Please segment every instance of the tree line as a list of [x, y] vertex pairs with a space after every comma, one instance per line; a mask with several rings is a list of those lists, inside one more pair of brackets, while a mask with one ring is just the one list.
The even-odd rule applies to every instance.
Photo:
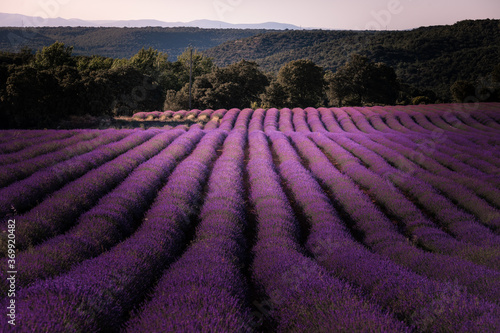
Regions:
[[[36, 52], [26, 49], [16, 53], [0, 52], [0, 123], [3, 128], [21, 128], [52, 127], [62, 119], [72, 116], [129, 116], [138, 111], [177, 110], [192, 108], [198, 109], [296, 107], [384, 105], [432, 103], [440, 100], [433, 91], [423, 90], [401, 83], [392, 67], [380, 62], [374, 62], [362, 55], [352, 54], [349, 60], [334, 72], [325, 70], [310, 60], [302, 59], [288, 62], [276, 73], [262, 71], [256, 62], [243, 60], [224, 67], [215, 66], [212, 59], [195, 50], [191, 54], [189, 48], [172, 63], [167, 54], [151, 48], [144, 48], [128, 59], [116, 59], [99, 56], [73, 56], [73, 47], [57, 42]], [[458, 81], [450, 88], [457, 102], [471, 102], [475, 98], [481, 101], [499, 100], [500, 66], [497, 66], [486, 81], [482, 78], [479, 82]], [[190, 85], [190, 66], [193, 80]]]

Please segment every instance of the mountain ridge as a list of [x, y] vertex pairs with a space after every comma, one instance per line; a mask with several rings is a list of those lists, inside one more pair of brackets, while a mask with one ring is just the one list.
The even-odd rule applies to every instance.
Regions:
[[129, 27], [133, 28], [150, 27], [162, 27], [166, 28], [177, 27], [195, 27], [207, 29], [245, 29], [296, 30], [301, 28], [292, 24], [273, 22], [238, 24], [234, 24], [222, 21], [202, 19], [185, 22], [169, 22], [151, 19], [129, 20], [85, 20], [74, 18], [70, 19], [60, 18], [46, 18], [30, 16], [20, 14], [0, 13], [0, 27]]

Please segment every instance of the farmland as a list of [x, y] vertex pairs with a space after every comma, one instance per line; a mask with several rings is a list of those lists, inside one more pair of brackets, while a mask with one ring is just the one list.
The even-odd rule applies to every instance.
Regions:
[[434, 332], [499, 332], [500, 324], [500, 103], [368, 107], [168, 111], [135, 114], [134, 121], [164, 123], [161, 128], [92, 130], [5, 130], [0, 132], [0, 212], [2, 265], [0, 273], [1, 332]]

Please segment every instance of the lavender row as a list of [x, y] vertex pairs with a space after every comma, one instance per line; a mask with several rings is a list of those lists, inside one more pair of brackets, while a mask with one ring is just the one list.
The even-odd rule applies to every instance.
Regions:
[[21, 137], [26, 139], [30, 138], [41, 137], [47, 134], [47, 130], [31, 130], [8, 129], [4, 130], [0, 130], [0, 143], [10, 142], [17, 139], [21, 138]]
[[[437, 127], [454, 131], [458, 129], [459, 130], [463, 130], [469, 132], [473, 132], [479, 136], [486, 135], [484, 127], [482, 130], [477, 130], [474, 128], [467, 128], [459, 125], [464, 123], [457, 119], [459, 123], [452, 122], [452, 125], [447, 121], [448, 119], [452, 120], [454, 119], [449, 117], [454, 113], [450, 112], [446, 113], [437, 111], [434, 106], [430, 105], [420, 109], [420, 112], [424, 113]], [[484, 125], [488, 128], [487, 124], [491, 121], [488, 116], [480, 113], [473, 112], [469, 112], [467, 117], [475, 118]]]
[[[413, 132], [428, 133], [440, 135], [446, 134], [446, 137], [450, 139], [450, 144], [456, 145], [456, 144], [468, 147], [471, 145], [471, 141], [467, 138], [471, 138], [471, 136], [467, 136], [465, 132], [458, 135], [449, 131], [448, 132], [436, 126], [427, 119], [425, 115], [419, 112], [414, 112], [408, 111], [408, 114], [400, 111], [395, 107], [373, 107], [372, 110], [381, 114], [386, 120], [388, 125], [393, 129], [399, 132], [407, 132], [408, 130], [400, 124], [396, 117], [397, 116], [401, 119], [406, 119], [407, 122], [412, 124], [411, 128]], [[482, 146], [474, 143], [478, 147]]]
[[356, 133], [361, 133], [361, 132], [356, 126], [348, 113], [342, 108], [331, 108], [331, 109], [335, 116], [337, 120], [337, 121], [345, 132]]
[[[153, 292], [152, 298], [140, 313], [127, 324], [129, 332], [168, 332], [181, 331], [186, 332], [201, 331], [242, 332], [250, 325], [251, 319], [249, 308], [245, 304], [247, 286], [240, 270], [243, 260], [243, 255], [246, 250], [244, 232], [246, 221], [243, 181], [243, 162], [246, 137], [246, 132], [234, 130], [230, 133], [224, 143], [222, 155], [216, 161], [208, 183], [208, 192], [200, 216], [201, 221], [196, 231], [196, 237], [182, 257], [166, 271]], [[236, 122], [246, 126], [244, 110]]]
[[[477, 112], [469, 112], [465, 111], [463, 107], [458, 104], [452, 105], [429, 105], [423, 109], [427, 111], [440, 113], [442, 118], [448, 123], [452, 126], [460, 129], [464, 129], [471, 132], [489, 132], [493, 133], [496, 130], [500, 129], [500, 127], [494, 128], [495, 125], [499, 126], [495, 122], [491, 122], [492, 127], [488, 126], [477, 120], [472, 116]], [[488, 119], [487, 123], [491, 121]]]
[[209, 122], [205, 124], [204, 129], [207, 130], [217, 129], [218, 128], [222, 118], [223, 118], [228, 111], [229, 110], [223, 109], [218, 109], [211, 114], [210, 120]]
[[[393, 161], [397, 167], [403, 166], [408, 168], [412, 176], [426, 182], [448, 197], [460, 207], [474, 215], [482, 223], [495, 230], [500, 229], [500, 217], [491, 219], [491, 216], [500, 215], [500, 212], [494, 207], [500, 207], [500, 191], [487, 183], [471, 177], [463, 176], [444, 167], [432, 159], [419, 156], [415, 156], [414, 150], [406, 148], [400, 144], [394, 143], [380, 136], [372, 136], [373, 144], [371, 144], [369, 139], [363, 138], [352, 138], [355, 140], [362, 140], [373, 146], [383, 147], [387, 150], [392, 150], [397, 157], [397, 161]], [[425, 170], [419, 167], [420, 166], [425, 167]]]
[[0, 155], [0, 165], [10, 164], [15, 163], [36, 157], [36, 156], [49, 153], [63, 148], [67, 146], [72, 145], [81, 141], [90, 140], [98, 136], [100, 132], [95, 130], [85, 130], [80, 133], [63, 139], [46, 142], [40, 144], [36, 144], [22, 150], [13, 153]]
[[[425, 252], [408, 244], [406, 238], [400, 234], [393, 224], [353, 182], [350, 178], [343, 175], [332, 165], [323, 163], [323, 168], [328, 169], [328, 173], [337, 177], [320, 178], [327, 186], [332, 195], [352, 221], [354, 228], [363, 234], [363, 242], [375, 252], [387, 257], [399, 264], [404, 266], [420, 274], [445, 282], [457, 280], [460, 284], [467, 287], [470, 292], [478, 295], [488, 300], [496, 301], [500, 295], [500, 272], [473, 264], [460, 258]], [[281, 154], [285, 149], [286, 141], [282, 140], [280, 146], [276, 150], [277, 154]], [[288, 158], [292, 158], [292, 153], [290, 153]]]
[[31, 136], [19, 138], [16, 137], [16, 140], [0, 143], [0, 154], [7, 154], [17, 152], [22, 150], [34, 144], [39, 144], [45, 142], [49, 142], [53, 140], [59, 140], [70, 137], [78, 133], [78, 131], [62, 130], [46, 130], [44, 131], [39, 131], [44, 134], [31, 137]]
[[[362, 163], [343, 148], [333, 141], [322, 135], [313, 134], [308, 137], [329, 156], [332, 161], [338, 164], [342, 171], [370, 194], [370, 198], [376, 202], [384, 211], [387, 216], [398, 222], [398, 226], [404, 228], [405, 235], [413, 243], [427, 250], [460, 257], [494, 269], [500, 270], [500, 256], [496, 246], [479, 246], [457, 240], [445, 232], [438, 226], [430, 220], [402, 193], [385, 178], [366, 168]], [[376, 163], [390, 173], [396, 173], [397, 170], [388, 165], [360, 147], [350, 145], [349, 148], [359, 156], [363, 156], [363, 161], [367, 161], [371, 164]], [[330, 164], [328, 160], [316, 153], [315, 158], [322, 163]], [[311, 153], [315, 150], [313, 146]], [[292, 137], [295, 143], [296, 138]]]
[[197, 120], [200, 121], [205, 122], [209, 121], [210, 118], [212, 113], [215, 111], [211, 109], [205, 109], [207, 110], [200, 111], [198, 114]]
[[[20, 181], [14, 183], [4, 188], [0, 189], [0, 218], [10, 213], [13, 207], [17, 213], [22, 213], [35, 205], [45, 197], [65, 184], [81, 176], [90, 170], [118, 156], [132, 148], [142, 143], [153, 136], [157, 132], [149, 131], [136, 131], [119, 141], [111, 143], [100, 147], [88, 153], [74, 157], [50, 167], [37, 171], [29, 177]], [[112, 131], [109, 135], [115, 137]]]
[[250, 189], [250, 199], [253, 204], [258, 222], [258, 239], [254, 249], [255, 256], [252, 268], [254, 279], [267, 297], [258, 303], [260, 311], [255, 317], [257, 324], [262, 317], [270, 317], [277, 323], [276, 332], [333, 330], [340, 327], [346, 331], [406, 331], [405, 326], [360, 296], [355, 289], [340, 281], [329, 276], [326, 271], [305, 255], [298, 242], [298, 226], [287, 198], [281, 187], [279, 177], [274, 170], [271, 153], [269, 149], [266, 136], [262, 132], [256, 131], [249, 134], [250, 159], [248, 166]]
[[[251, 119], [254, 112], [254, 110], [249, 108], [247, 108], [240, 111], [232, 127], [232, 131], [237, 131], [247, 133], [249, 126], [250, 119]], [[240, 149], [244, 150], [244, 146]]]
[[380, 132], [387, 133], [396, 131], [387, 125], [386, 122], [394, 121], [395, 120], [384, 119], [380, 114], [373, 111], [371, 107], [355, 107], [357, 108], [353, 108], [365, 116], [367, 120], [374, 129]]
[[361, 131], [365, 133], [380, 133], [379, 131], [375, 129], [371, 123], [370, 123], [368, 118], [361, 112], [358, 110], [361, 108], [346, 108], [345, 110], [349, 113], [354, 123], [360, 130]]
[[288, 108], [284, 108], [279, 111], [279, 118], [278, 122], [279, 126], [279, 131], [283, 132], [287, 132], [294, 131], [293, 116], [293, 115], [292, 111]]
[[500, 186], [500, 179], [495, 175], [500, 172], [500, 168], [496, 168], [490, 169], [491, 173], [487, 174], [464, 163], [452, 156], [439, 152], [437, 148], [445, 144], [441, 142], [432, 143], [427, 146], [420, 146], [412, 141], [398, 136], [393, 136], [369, 135], [371, 139], [399, 152], [412, 161], [423, 167], [427, 170], [435, 174], [452, 180], [472, 190], [482, 197], [498, 207], [500, 207], [500, 192], [493, 185]]
[[268, 109], [265, 113], [265, 117], [263, 123], [263, 127], [264, 131], [273, 130], [278, 130], [279, 124], [280, 113], [278, 109], [274, 108], [270, 108], [272, 109]]
[[[108, 251], [93, 259], [85, 261], [62, 276], [38, 282], [20, 291], [16, 298], [16, 304], [23, 329], [56, 332], [76, 331], [95, 332], [104, 332], [117, 331], [126, 320], [130, 311], [141, 303], [165, 268], [172, 263], [184, 248], [188, 231], [195, 228], [196, 217], [201, 203], [204, 185], [209, 175], [211, 162], [217, 157], [217, 151], [225, 136], [225, 131], [211, 131], [205, 135], [191, 155], [176, 167], [165, 186], [161, 189], [153, 205], [144, 217], [144, 221], [134, 234]], [[6, 329], [8, 323], [0, 322], [0, 329]]]
[[311, 129], [310, 129], [306, 119], [306, 112], [301, 108], [296, 108], [292, 109], [292, 120], [295, 130], [295, 131], [302, 132], [311, 132]]
[[[192, 151], [203, 135], [199, 129], [190, 131], [182, 135], [183, 131], [173, 130], [158, 136], [152, 140], [164, 140], [164, 144], [168, 146], [158, 154], [136, 168], [121, 184], [108, 194], [102, 197], [94, 207], [82, 215], [71, 229], [67, 232], [30, 249], [17, 254], [17, 262], [20, 267], [30, 267], [29, 270], [19, 271], [17, 277], [17, 286], [24, 287], [38, 280], [62, 274], [81, 261], [94, 257], [113, 246], [127, 237], [138, 227], [141, 218], [176, 165], [188, 154]], [[1, 278], [0, 289], [4, 291], [7, 286], [7, 279]], [[152, 141], [145, 144], [151, 145]]]
[[334, 113], [333, 115], [332, 109], [324, 108], [319, 108], [318, 110], [320, 114], [322, 120], [326, 127], [329, 132], [338, 133], [344, 133], [344, 131], [340, 126], [340, 125], [335, 118]]
[[253, 113], [248, 125], [248, 132], [259, 131], [263, 131], [264, 129], [264, 122], [266, 115], [266, 110], [262, 109], [258, 109], [253, 112]]
[[238, 117], [240, 110], [238, 109], [229, 109], [225, 114], [223, 118], [221, 119], [219, 127], [220, 130], [229, 131], [232, 129], [235, 122]]
[[[437, 191], [430, 185], [425, 182], [413, 177], [409, 171], [418, 168], [393, 151], [375, 143], [369, 139], [365, 140], [361, 137], [356, 137], [357, 143], [343, 137], [327, 135], [333, 140], [353, 154], [363, 160], [370, 168], [373, 171], [394, 184], [416, 203], [440, 225], [448, 232], [461, 240], [480, 246], [486, 245], [491, 246], [498, 246], [498, 239], [493, 235], [489, 229], [479, 224], [475, 217], [457, 208], [452, 202]], [[389, 166], [388, 162], [393, 163], [396, 167]]]
[[[433, 134], [437, 134], [450, 139], [448, 143], [452, 145], [452, 147], [465, 150], [471, 153], [480, 155], [481, 152], [470, 148], [476, 147], [481, 148], [489, 145], [493, 133], [483, 130], [480, 131], [476, 129], [459, 131], [459, 133], [454, 133], [457, 131], [446, 131], [434, 125], [426, 118], [425, 114], [411, 110], [405, 111], [414, 118], [420, 125], [424, 127]], [[455, 126], [463, 130], [465, 126], [461, 126], [462, 123], [457, 119], [456, 121], [452, 121], [453, 119], [458, 117], [462, 119], [472, 119], [466, 112], [464, 117], [463, 112], [459, 111], [458, 112], [448, 111], [443, 116], [451, 119], [450, 122]]]
[[[477, 173], [477, 170], [485, 174], [481, 177], [489, 179], [488, 181], [496, 181], [495, 183], [500, 182], [494, 177], [500, 172], [500, 168], [493, 163], [490, 159], [494, 158], [494, 149], [482, 150], [479, 154], [475, 148], [474, 151], [462, 151], [454, 147], [448, 145], [447, 138], [445, 134], [437, 136], [421, 135], [409, 135], [401, 141], [411, 145], [416, 145], [416, 149], [419, 153], [433, 155], [436, 151], [440, 153], [440, 157], [443, 154], [451, 157], [459, 161], [460, 165], [458, 168], [462, 169], [467, 168], [472, 168], [472, 173]], [[447, 167], [454, 168], [458, 167], [456, 166], [448, 164]], [[448, 159], [444, 159], [443, 161], [445, 164]]]
[[100, 146], [115, 141], [123, 139], [126, 135], [132, 133], [129, 131], [104, 130], [100, 134], [100, 135], [93, 139], [81, 140], [72, 145], [57, 151], [39, 156], [20, 162], [8, 165], [2, 166], [2, 174], [0, 174], [0, 187], [5, 187], [15, 182], [28, 177], [38, 170], [52, 166], [60, 162], [82, 154], [87, 153]]
[[423, 123], [427, 123], [427, 126], [432, 132], [445, 131], [452, 140], [458, 143], [466, 144], [468, 147], [472, 144], [478, 146], [488, 146], [491, 139], [491, 132], [475, 130], [469, 131], [462, 128], [456, 128], [448, 124], [435, 112], [429, 112], [424, 109], [420, 112], [413, 111], [411, 114], [417, 119], [420, 119]]
[[[301, 164], [300, 159], [285, 138], [274, 135], [273, 145], [275, 145], [280, 161], [280, 171], [291, 188], [295, 201], [303, 210], [311, 225], [310, 233], [306, 245], [317, 261], [334, 275], [354, 283], [369, 292], [372, 300], [389, 309], [405, 320], [408, 325], [420, 331], [434, 331], [453, 330], [465, 332], [473, 331], [478, 332], [491, 331], [500, 326], [497, 316], [500, 309], [493, 304], [482, 301], [478, 302], [476, 298], [463, 290], [458, 286], [451, 291], [449, 283], [438, 283], [402, 268], [388, 259], [369, 251], [354, 240], [350, 235], [322, 189], [315, 181], [310, 173]], [[346, 184], [342, 184], [342, 176], [333, 168], [324, 154], [308, 139], [300, 133], [294, 133], [290, 136], [297, 149], [303, 154], [311, 171], [331, 189], [336, 186], [338, 192], [349, 191], [348, 178], [344, 178]], [[455, 301], [442, 300], [450, 293], [454, 293]], [[314, 137], [323, 137], [315, 132]]]
[[312, 132], [327, 132], [327, 129], [326, 129], [324, 124], [321, 119], [320, 113], [317, 109], [310, 107], [305, 109], [307, 119], [307, 123], [309, 126]]

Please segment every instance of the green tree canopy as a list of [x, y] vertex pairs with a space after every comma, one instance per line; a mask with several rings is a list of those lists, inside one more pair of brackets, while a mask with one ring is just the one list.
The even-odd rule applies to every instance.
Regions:
[[62, 66], [76, 66], [75, 60], [72, 56], [73, 46], [65, 47], [64, 43], [57, 42], [47, 47], [43, 47], [43, 49], [35, 54], [34, 62], [33, 63], [35, 67], [42, 69], [47, 69]]
[[398, 98], [399, 92], [399, 83], [396, 75], [394, 69], [382, 63], [376, 63], [372, 62], [366, 57], [358, 54], [354, 54], [347, 63], [340, 67], [334, 74], [329, 77], [329, 87], [328, 95], [331, 103], [341, 106], [346, 102], [353, 105], [363, 105], [368, 103], [381, 104], [394, 104]]
[[[317, 106], [322, 104], [324, 97], [324, 89], [325, 85], [323, 69], [310, 60], [297, 60], [286, 63], [278, 73], [276, 81], [272, 84], [268, 92], [271, 95], [267, 97], [267, 101], [271, 104], [279, 104], [276, 106], [302, 107]], [[284, 101], [280, 101], [280, 95], [285, 97]]]
[[[260, 94], [264, 92], [265, 88], [269, 83], [267, 77], [260, 70], [255, 62], [242, 60], [239, 62], [223, 68], [216, 68], [211, 72], [198, 77], [194, 80], [192, 88], [192, 106], [196, 108], [208, 108], [212, 109], [225, 108], [245, 108], [250, 107], [252, 103], [260, 100]], [[189, 91], [188, 83], [180, 91], [174, 94], [172, 90], [167, 93], [165, 104], [165, 109], [171, 109], [188, 108], [187, 104]]]

